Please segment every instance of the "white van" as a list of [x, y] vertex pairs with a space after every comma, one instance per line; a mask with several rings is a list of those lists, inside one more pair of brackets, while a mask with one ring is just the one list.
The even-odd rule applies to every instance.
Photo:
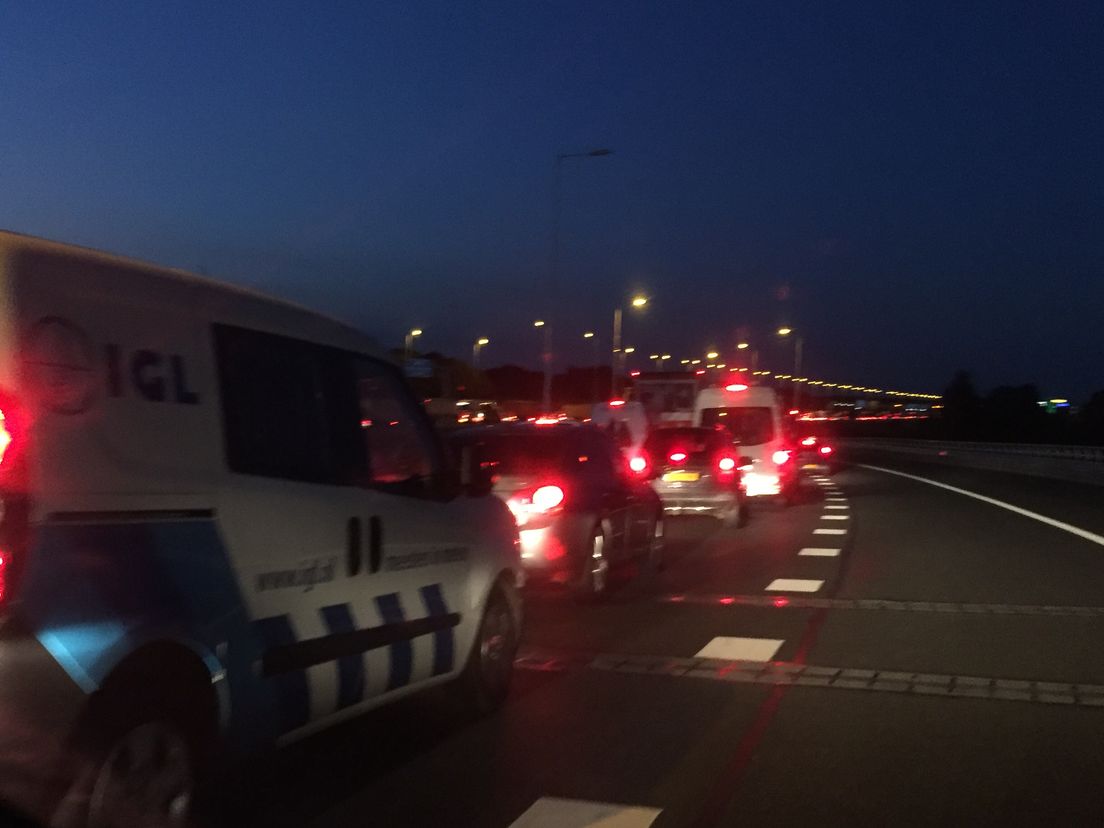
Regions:
[[517, 532], [507, 508], [483, 486], [464, 487], [450, 467], [424, 411], [373, 341], [341, 323], [249, 291], [95, 252], [0, 232], [0, 715], [0, 756], [19, 765], [0, 771], [0, 795], [58, 824], [141, 824], [152, 816], [174, 825], [186, 819], [198, 771], [207, 760], [241, 757], [289, 741], [428, 686], [451, 681], [481, 709], [501, 702], [508, 686], [521, 618]]
[[752, 469], [743, 473], [748, 497], [783, 496], [788, 502], [794, 498], [798, 484], [796, 462], [789, 443], [787, 423], [776, 393], [772, 388], [732, 383], [725, 386], [705, 388], [699, 392], [695, 401], [694, 425], [706, 427], [724, 426], [740, 445], [740, 455], [752, 458]]

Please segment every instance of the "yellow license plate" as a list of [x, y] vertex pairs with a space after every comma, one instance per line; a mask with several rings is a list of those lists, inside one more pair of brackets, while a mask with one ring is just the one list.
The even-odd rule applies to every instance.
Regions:
[[700, 473], [684, 471], [685, 472], [669, 472], [664, 474], [662, 479], [666, 482], [697, 482], [700, 478]]

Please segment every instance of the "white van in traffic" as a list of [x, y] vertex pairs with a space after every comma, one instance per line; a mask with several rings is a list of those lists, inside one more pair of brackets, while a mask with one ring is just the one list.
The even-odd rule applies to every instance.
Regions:
[[343, 324], [239, 288], [87, 250], [0, 232], [0, 715], [0, 761], [19, 763], [0, 772], [0, 795], [59, 824], [177, 824], [186, 819], [198, 768], [213, 757], [239, 757], [301, 736], [427, 686], [451, 681], [480, 708], [503, 701], [520, 628], [520, 564], [515, 523], [498, 498], [462, 487], [422, 409], [374, 342]]
[[740, 445], [740, 455], [752, 458], [752, 469], [743, 473], [748, 497], [783, 496], [788, 502], [796, 495], [798, 475], [788, 436], [787, 422], [774, 388], [735, 383], [702, 389], [695, 399], [694, 422], [695, 426], [726, 428]]

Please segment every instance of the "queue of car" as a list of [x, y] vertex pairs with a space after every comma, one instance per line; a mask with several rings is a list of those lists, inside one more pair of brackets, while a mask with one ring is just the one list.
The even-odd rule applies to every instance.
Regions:
[[[0, 795], [53, 825], [185, 824], [202, 775], [441, 683], [472, 710], [489, 712], [505, 700], [521, 635], [523, 585], [546, 580], [591, 600], [606, 593], [618, 573], [660, 570], [668, 517], [701, 512], [741, 526], [752, 498], [790, 493], [796, 485], [798, 461], [832, 454], [822, 437], [810, 434], [792, 460], [777, 400], [769, 389], [734, 386], [698, 391], [688, 425], [678, 415], [650, 424], [640, 401], [611, 400], [587, 423], [555, 416], [503, 423], [491, 401], [459, 401], [434, 413], [459, 427], [442, 436], [393, 363], [371, 339], [335, 321], [291, 305], [213, 281], [92, 251], [0, 232], [0, 379], [0, 664], [0, 697], [0, 714], [21, 727], [0, 732], [0, 758], [20, 757], [18, 768], [0, 768]], [[27, 783], [29, 744], [38, 775]]]

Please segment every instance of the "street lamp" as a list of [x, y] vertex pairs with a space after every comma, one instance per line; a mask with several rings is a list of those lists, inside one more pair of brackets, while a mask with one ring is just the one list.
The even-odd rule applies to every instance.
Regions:
[[415, 338], [422, 336], [423, 330], [419, 328], [413, 328], [406, 334], [404, 342], [404, 360], [408, 362], [412, 354], [413, 342]]
[[711, 360], [715, 360], [719, 357], [719, 353], [715, 350], [711, 350], [705, 355], [707, 359]]
[[[616, 397], [618, 393], [618, 382], [619, 368], [618, 364], [620, 361], [620, 373], [624, 372], [624, 358], [621, 350], [623, 311], [622, 305], [620, 304], [614, 309], [612, 346], [613, 356], [611, 366], [611, 397]], [[631, 298], [629, 303], [631, 307], [638, 310], [644, 308], [649, 302], [649, 298], [641, 294], [636, 294]]]
[[488, 344], [490, 341], [487, 337], [482, 337], [477, 339], [473, 346], [473, 367], [478, 368], [481, 349]]
[[741, 342], [737, 344], [737, 350], [746, 350], [750, 347], [748, 342]]

